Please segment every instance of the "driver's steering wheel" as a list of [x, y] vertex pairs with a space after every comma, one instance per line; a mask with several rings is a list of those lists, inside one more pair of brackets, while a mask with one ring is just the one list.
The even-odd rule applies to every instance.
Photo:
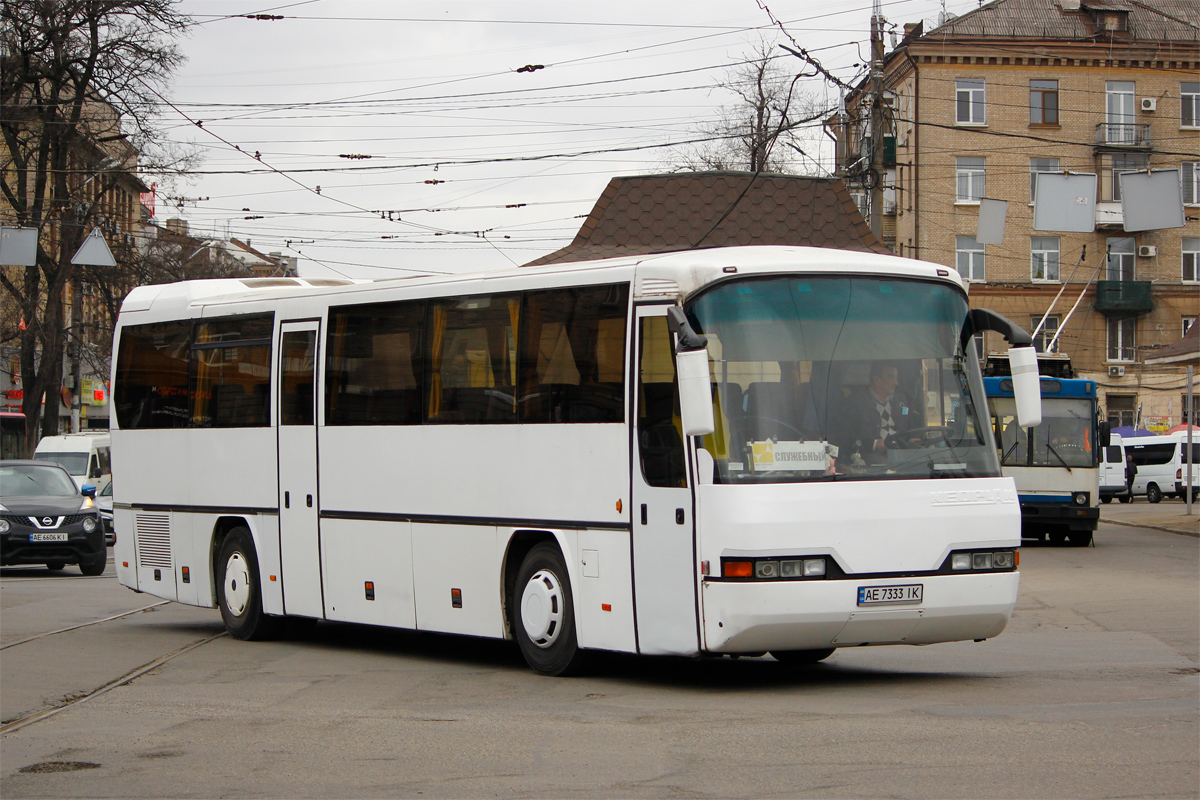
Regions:
[[926, 426], [904, 431], [898, 431], [888, 436], [883, 442], [888, 449], [912, 449], [935, 446], [939, 441], [946, 443], [949, 447], [948, 435], [952, 429], [947, 426]]

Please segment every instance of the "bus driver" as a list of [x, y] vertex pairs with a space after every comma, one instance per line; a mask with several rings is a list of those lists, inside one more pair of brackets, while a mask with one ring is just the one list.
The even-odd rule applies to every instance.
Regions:
[[889, 437], [921, 426], [916, 411], [897, 390], [899, 380], [897, 366], [888, 362], [878, 361], [872, 363], [869, 374], [869, 385], [865, 391], [850, 396], [843, 407], [842, 440], [838, 447], [845, 447], [847, 454], [857, 452], [864, 461], [877, 464], [885, 462]]

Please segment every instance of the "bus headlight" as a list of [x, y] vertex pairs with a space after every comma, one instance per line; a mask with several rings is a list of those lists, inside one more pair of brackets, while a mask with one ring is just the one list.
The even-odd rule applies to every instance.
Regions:
[[[1019, 558], [1017, 552], [1013, 550], [1003, 550], [999, 551], [985, 551], [955, 552], [950, 555], [949, 562], [949, 569], [953, 571], [995, 571], [999, 570], [1012, 571], [1019, 563]], [[942, 570], [946, 568], [944, 563]]]
[[722, 562], [722, 577], [729, 578], [768, 580], [782, 579], [787, 580], [824, 578], [827, 573], [826, 559], [822, 557], [808, 558], [746, 560], [726, 560]]
[[1086, 492], [1076, 492], [1072, 494], [1072, 502], [1078, 506], [1085, 506], [1089, 504], [1090, 500], [1090, 493]]

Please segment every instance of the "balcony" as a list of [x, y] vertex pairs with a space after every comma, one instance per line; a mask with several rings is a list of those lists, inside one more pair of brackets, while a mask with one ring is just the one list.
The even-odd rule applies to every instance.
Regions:
[[1097, 291], [1094, 309], [1107, 316], [1124, 317], [1136, 316], [1148, 313], [1153, 309], [1150, 281], [1124, 281], [1102, 280], [1097, 282]]
[[1150, 124], [1112, 123], [1104, 122], [1096, 125], [1096, 147], [1113, 147], [1127, 149], [1150, 149]]

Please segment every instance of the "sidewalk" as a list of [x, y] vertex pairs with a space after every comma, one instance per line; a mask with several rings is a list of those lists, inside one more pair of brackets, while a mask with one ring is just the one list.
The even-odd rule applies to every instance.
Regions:
[[1124, 525], [1152, 528], [1200, 538], [1200, 502], [1193, 502], [1191, 516], [1185, 514], [1186, 505], [1181, 499], [1164, 498], [1159, 504], [1151, 504], [1143, 497], [1138, 497], [1132, 503], [1122, 504], [1115, 500], [1108, 504], [1101, 504], [1100, 518], [1102, 522]]

